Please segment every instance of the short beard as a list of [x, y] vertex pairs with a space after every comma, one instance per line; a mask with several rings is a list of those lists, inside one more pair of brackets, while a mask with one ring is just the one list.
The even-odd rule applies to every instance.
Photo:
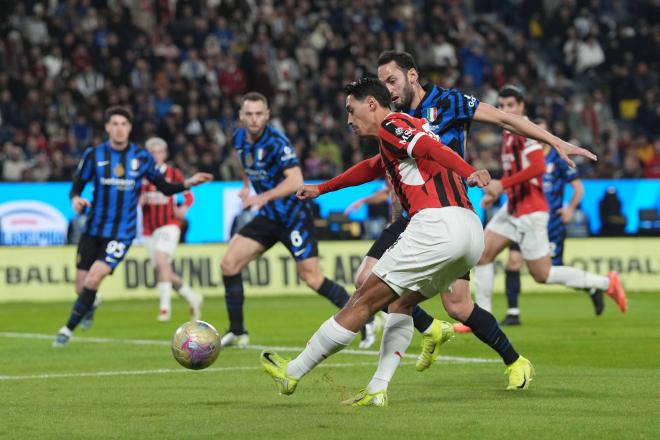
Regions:
[[400, 104], [397, 105], [395, 104], [396, 109], [400, 111], [404, 110], [410, 110], [412, 101], [414, 93], [412, 85], [410, 82], [406, 82], [406, 84], [403, 89], [402, 94], [400, 98]]

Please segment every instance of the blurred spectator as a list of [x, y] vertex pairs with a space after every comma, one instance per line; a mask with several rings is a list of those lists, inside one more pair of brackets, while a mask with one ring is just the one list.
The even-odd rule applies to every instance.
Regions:
[[[8, 2], [0, 40], [0, 131], [2, 179], [70, 179], [84, 148], [105, 138], [102, 110], [112, 104], [131, 105], [136, 116], [132, 137], [139, 143], [151, 134], [165, 138], [170, 146], [172, 160], [188, 174], [201, 167], [220, 179], [240, 179], [238, 161], [230, 145], [239, 96], [249, 90], [261, 91], [270, 101], [272, 123], [285, 129], [300, 157], [306, 177], [331, 176], [374, 152], [372, 144], [356, 138], [346, 127], [342, 86], [360, 76], [374, 73], [379, 52], [391, 48], [412, 52], [418, 62], [423, 83], [432, 82], [445, 87], [457, 87], [493, 104], [498, 88], [509, 82], [525, 87], [529, 117], [544, 117], [558, 136], [578, 142], [600, 155], [598, 163], [579, 162], [581, 176], [657, 176], [657, 144], [660, 128], [659, 82], [657, 48], [660, 41], [657, 0], [570, 1], [544, 2], [544, 8], [529, 8], [530, 2], [463, 2], [440, 0], [433, 2], [407, 1], [392, 10], [384, 0], [352, 4], [295, 0], [283, 2], [189, 1], [129, 2], [86, 0], [53, 2], [37, 1]], [[494, 171], [499, 132], [482, 124], [473, 124], [468, 141], [470, 159]]]

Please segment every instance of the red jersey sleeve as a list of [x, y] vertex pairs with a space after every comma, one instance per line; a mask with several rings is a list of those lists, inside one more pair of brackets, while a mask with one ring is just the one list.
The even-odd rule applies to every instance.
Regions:
[[542, 148], [535, 140], [530, 142], [526, 142], [526, 146], [522, 153], [529, 165], [518, 172], [504, 178], [501, 181], [503, 188], [506, 189], [537, 177], [542, 176], [546, 168], [545, 159]]
[[341, 174], [319, 185], [319, 189], [321, 194], [338, 190], [346, 187], [353, 186], [368, 182], [378, 178], [384, 176], [385, 171], [379, 154], [362, 161], [345, 171]]
[[446, 168], [456, 172], [462, 177], [466, 178], [476, 171], [473, 167], [463, 160], [463, 158], [451, 149], [442, 144], [437, 135], [426, 131], [416, 126], [409, 120], [394, 116], [390, 116], [384, 120], [379, 131], [379, 135], [383, 141], [383, 146], [396, 157], [403, 158], [407, 157], [425, 159], [434, 161]]

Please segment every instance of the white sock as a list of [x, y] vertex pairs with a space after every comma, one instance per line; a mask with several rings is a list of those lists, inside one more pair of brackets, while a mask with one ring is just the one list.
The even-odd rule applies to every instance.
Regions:
[[595, 288], [603, 290], [607, 290], [609, 286], [609, 281], [607, 277], [591, 273], [569, 266], [552, 266], [547, 277], [546, 284], [562, 284], [572, 288], [581, 289], [587, 288], [585, 289]]
[[384, 328], [379, 355], [379, 362], [378, 367], [367, 388], [367, 393], [375, 393], [382, 390], [386, 390], [400, 362], [403, 355], [409, 346], [413, 336], [413, 320], [410, 315], [395, 313], [391, 313], [388, 321]]
[[172, 282], [157, 282], [157, 288], [159, 292], [160, 296], [160, 310], [171, 310], [171, 298]]
[[189, 303], [195, 299], [196, 295], [196, 294], [188, 285], [184, 284], [183, 283], [179, 289], [177, 289], [178, 294]]
[[474, 275], [475, 295], [476, 303], [483, 309], [489, 312], [492, 310], [492, 294], [494, 278], [494, 266], [492, 262], [484, 265], [478, 265], [474, 267]]
[[321, 326], [308, 342], [306, 347], [296, 358], [289, 362], [286, 373], [296, 378], [300, 378], [309, 372], [318, 364], [331, 355], [341, 350], [351, 343], [357, 334], [344, 328], [332, 317], [324, 322]]
[[519, 308], [508, 308], [507, 310], [507, 314], [509, 315], [513, 315], [517, 316], [521, 313], [520, 312]]

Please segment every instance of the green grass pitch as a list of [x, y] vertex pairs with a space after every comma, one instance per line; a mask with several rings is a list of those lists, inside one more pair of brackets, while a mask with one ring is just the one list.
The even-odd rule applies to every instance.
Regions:
[[[596, 319], [586, 295], [570, 292], [559, 294], [530, 294], [522, 297], [523, 327], [505, 329], [515, 347], [535, 364], [537, 376], [527, 392], [505, 392], [504, 368], [494, 353], [471, 335], [459, 335], [444, 347], [443, 355], [449, 356], [421, 374], [414, 370], [414, 358], [405, 358], [389, 389], [389, 408], [345, 408], [337, 404], [366, 385], [375, 368], [375, 354], [337, 354], [302, 380], [294, 396], [278, 396], [270, 379], [259, 369], [259, 348], [224, 350], [211, 369], [191, 372], [180, 367], [171, 356], [168, 339], [188, 315], [183, 304], [176, 300], [172, 323], [156, 323], [157, 301], [105, 302], [99, 310], [94, 328], [86, 332], [77, 331], [70, 347], [51, 349], [52, 337], [68, 315], [71, 303], [0, 304], [0, 439], [64, 438], [69, 439], [396, 439], [516, 438], [589, 439], [660, 438], [660, 293], [629, 294], [630, 310], [623, 316], [608, 298], [604, 315]], [[334, 310], [325, 299], [310, 297], [247, 298], [246, 319], [252, 344], [299, 348]], [[203, 317], [223, 332], [227, 322], [223, 299], [207, 299]], [[426, 302], [426, 308], [439, 316], [445, 316], [437, 299]], [[497, 317], [503, 316], [504, 299], [497, 294], [495, 304]], [[419, 353], [419, 337], [417, 333], [408, 354]]]

